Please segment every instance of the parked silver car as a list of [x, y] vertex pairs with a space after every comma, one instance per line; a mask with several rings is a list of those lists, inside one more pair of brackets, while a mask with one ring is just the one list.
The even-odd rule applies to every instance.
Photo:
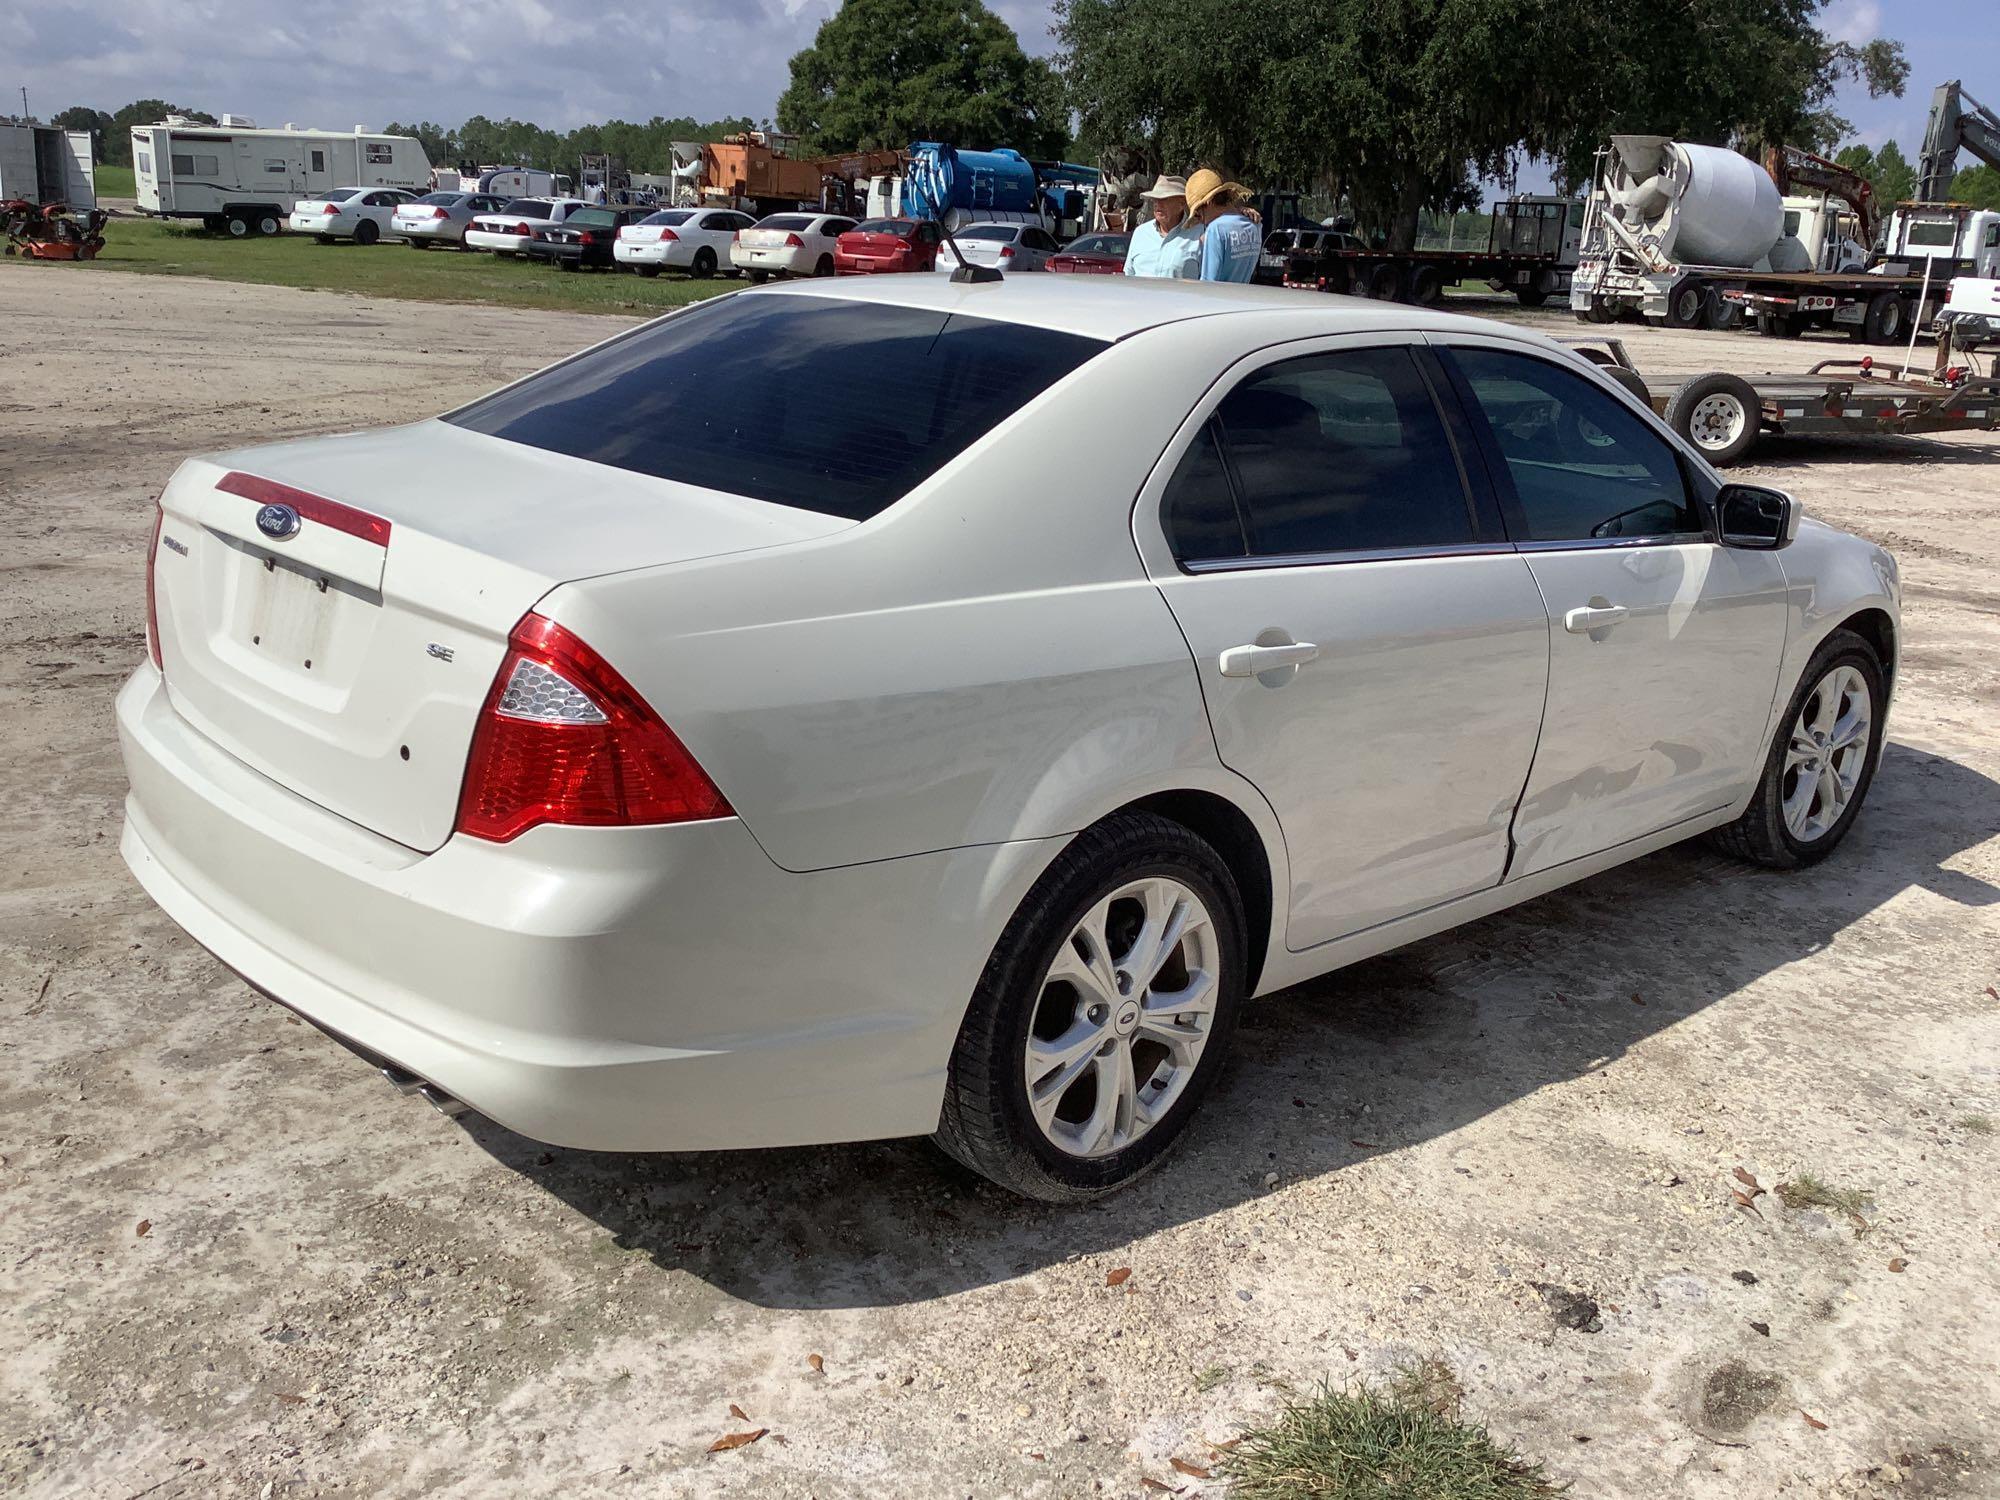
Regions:
[[398, 206], [391, 217], [391, 230], [415, 249], [427, 249], [439, 243], [463, 248], [465, 232], [475, 216], [503, 209], [507, 200], [493, 195], [455, 191], [436, 191]]

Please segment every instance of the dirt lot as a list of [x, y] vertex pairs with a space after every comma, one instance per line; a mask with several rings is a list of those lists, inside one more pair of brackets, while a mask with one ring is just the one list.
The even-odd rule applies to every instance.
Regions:
[[[148, 500], [185, 453], [428, 414], [621, 326], [605, 317], [478, 309], [0, 264], [9, 379], [0, 397], [0, 495], [10, 540], [0, 571], [0, 723], [17, 788], [0, 813], [0, 1491], [109, 1496], [386, 1494], [1133, 1495], [1146, 1479], [1203, 1492], [1175, 1468], [1275, 1410], [1285, 1394], [1441, 1357], [1465, 1386], [1468, 1412], [1590, 1496], [2000, 1495], [2000, 998], [2000, 439], [1783, 445], [1756, 472], [1901, 554], [1907, 582], [1906, 655], [1886, 759], [1867, 812], [1837, 858], [1802, 876], [1753, 872], [1689, 846], [1253, 1007], [1228, 1076], [1178, 1159], [1136, 1189], [1088, 1210], [1027, 1207], [958, 1175], [923, 1143], [650, 1159], [558, 1151], [428, 1111], [222, 971], [140, 895], [116, 855], [123, 784], [109, 715], [114, 688], [140, 657]], [[1629, 342], [1649, 373], [1807, 361], [1839, 347], [1636, 331]], [[1871, 1195], [1858, 1214], [1786, 1206], [1774, 1189], [1805, 1174]], [[761, 1443], [708, 1456], [716, 1436], [761, 1427]]]

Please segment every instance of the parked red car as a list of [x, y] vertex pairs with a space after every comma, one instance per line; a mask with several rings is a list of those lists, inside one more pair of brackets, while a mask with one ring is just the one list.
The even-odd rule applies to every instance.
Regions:
[[866, 220], [839, 236], [835, 245], [835, 272], [839, 275], [934, 271], [942, 236], [937, 223], [900, 218]]
[[1097, 233], [1083, 236], [1073, 241], [1061, 252], [1048, 258], [1047, 271], [1078, 274], [1121, 274], [1132, 236], [1124, 233]]

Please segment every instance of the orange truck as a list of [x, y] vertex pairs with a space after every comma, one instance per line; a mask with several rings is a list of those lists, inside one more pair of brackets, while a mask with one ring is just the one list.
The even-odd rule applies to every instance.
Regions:
[[[725, 203], [763, 213], [781, 211], [802, 203], [819, 204], [825, 179], [834, 178], [850, 184], [876, 174], [899, 170], [904, 153], [894, 150], [849, 153], [830, 157], [795, 157], [762, 131], [727, 136], [721, 143], [675, 143], [676, 177], [697, 187], [702, 201]], [[698, 158], [699, 173], [689, 170]]]

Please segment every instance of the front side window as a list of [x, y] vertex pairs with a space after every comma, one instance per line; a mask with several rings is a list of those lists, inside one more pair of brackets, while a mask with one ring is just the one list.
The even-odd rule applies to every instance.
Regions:
[[1493, 434], [1518, 504], [1517, 526], [1525, 526], [1524, 540], [1555, 542], [1703, 534], [1704, 527], [1671, 444], [1618, 399], [1583, 376], [1526, 354], [1466, 347], [1451, 353]]
[[[1266, 557], [1407, 550], [1471, 544], [1477, 537], [1456, 457], [1430, 389], [1408, 349], [1391, 347], [1311, 355], [1269, 366], [1233, 389], [1215, 412], [1216, 439], [1245, 530], [1234, 552]], [[1177, 556], [1185, 562], [1229, 554], [1200, 550], [1226, 535], [1209, 459], [1192, 451], [1169, 491], [1169, 530]]]
[[1029, 401], [1107, 346], [1102, 341], [1052, 330], [920, 309], [803, 297], [722, 297], [650, 324], [445, 417], [468, 430], [633, 472], [855, 520], [866, 519], [896, 501]]

